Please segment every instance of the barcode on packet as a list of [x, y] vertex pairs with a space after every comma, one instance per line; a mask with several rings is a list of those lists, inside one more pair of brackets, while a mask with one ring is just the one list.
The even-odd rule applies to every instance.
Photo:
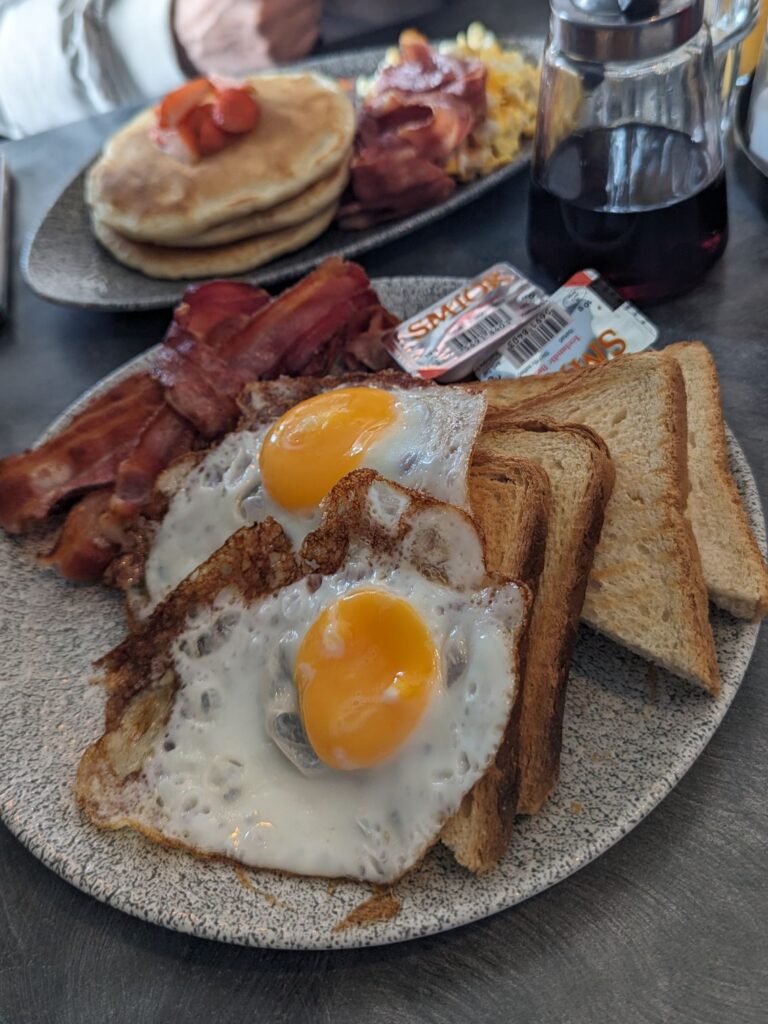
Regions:
[[505, 307], [496, 307], [489, 311], [487, 315], [465, 330], [450, 337], [451, 347], [458, 353], [464, 353], [482, 344], [494, 335], [504, 330], [514, 323], [516, 319]]
[[535, 356], [555, 337], [570, 324], [570, 319], [562, 308], [548, 305], [537, 317], [517, 330], [514, 334], [503, 346], [503, 353], [518, 369]]

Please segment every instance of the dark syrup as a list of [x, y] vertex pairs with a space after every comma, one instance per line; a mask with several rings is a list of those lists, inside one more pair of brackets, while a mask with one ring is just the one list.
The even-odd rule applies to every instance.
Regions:
[[681, 132], [655, 126], [630, 124], [572, 135], [553, 152], [538, 181], [531, 181], [528, 240], [531, 256], [560, 282], [577, 270], [594, 267], [627, 299], [659, 299], [680, 293], [695, 285], [722, 253], [727, 241], [727, 201], [724, 171], [712, 179], [709, 162], [700, 145]]

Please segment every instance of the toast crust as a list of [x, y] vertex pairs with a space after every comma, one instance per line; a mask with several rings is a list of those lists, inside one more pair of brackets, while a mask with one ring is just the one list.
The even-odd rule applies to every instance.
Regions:
[[[534, 591], [534, 602], [525, 646], [520, 652], [523, 659], [520, 693], [494, 764], [465, 799], [460, 810], [443, 830], [442, 839], [460, 863], [476, 872], [494, 868], [512, 836], [515, 813], [532, 813], [542, 807], [558, 777], [567, 676], [591, 561], [599, 536], [603, 513], [613, 482], [613, 468], [605, 443], [590, 428], [537, 420], [518, 422], [513, 411], [497, 416], [491, 428], [487, 422], [473, 455], [471, 490], [473, 513], [492, 541], [487, 548], [488, 565], [526, 580]], [[562, 457], [566, 451], [580, 462], [582, 475], [578, 481], [546, 476], [547, 456], [541, 450], [550, 446]], [[520, 520], [528, 523], [528, 530], [518, 530], [523, 543], [499, 542], [500, 525], [493, 497], [504, 506], [514, 533]], [[531, 469], [538, 470], [539, 488], [519, 486], [523, 468], [530, 479]], [[566, 522], [566, 552], [559, 551], [561, 528]], [[489, 481], [501, 489], [495, 497], [486, 490]], [[542, 551], [543, 514], [549, 519]], [[555, 455], [549, 467], [556, 472]]]
[[699, 340], [669, 345], [663, 352], [678, 361], [684, 377], [689, 413], [688, 463], [691, 486], [688, 503], [688, 512], [701, 555], [704, 575], [711, 601], [738, 617], [756, 622], [768, 613], [768, 570], [754, 535], [728, 463], [727, 444], [716, 364], [709, 350]]
[[[558, 552], [551, 546], [535, 599], [529, 631], [529, 648], [518, 737], [519, 781], [517, 813], [537, 813], [548, 798], [558, 779], [567, 681], [589, 574], [600, 535], [605, 510], [614, 482], [614, 469], [606, 444], [592, 429], [581, 425], [559, 425], [551, 421], [517, 419], [515, 411], [496, 417], [493, 428], [481, 434], [481, 445], [521, 445], [527, 455], [549, 472], [553, 501], [567, 501], [568, 529], [566, 550]], [[576, 449], [584, 465], [584, 477], [578, 484], [562, 479], [555, 462], [535, 440], [539, 434]]]
[[[549, 482], [545, 472], [530, 460], [508, 456], [489, 448], [475, 447], [470, 474], [470, 494], [473, 517], [486, 539], [485, 552], [488, 569], [524, 582], [534, 595], [544, 563], [550, 500]], [[520, 781], [518, 750], [519, 724], [523, 709], [530, 630], [517, 649], [518, 688], [503, 739], [493, 764], [465, 797], [459, 810], [443, 827], [441, 839], [461, 865], [476, 873], [493, 869], [506, 849], [512, 835]]]

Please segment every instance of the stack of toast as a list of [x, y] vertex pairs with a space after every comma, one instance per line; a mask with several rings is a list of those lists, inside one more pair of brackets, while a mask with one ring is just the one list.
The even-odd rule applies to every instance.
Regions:
[[[568, 674], [580, 619], [650, 661], [718, 696], [721, 683], [708, 612], [708, 599], [737, 617], [756, 620], [768, 611], [768, 573], [729, 469], [716, 370], [711, 356], [701, 343], [673, 345], [662, 352], [626, 356], [593, 370], [462, 386], [485, 394], [488, 412], [473, 452], [469, 478], [470, 509], [484, 541], [487, 570], [523, 582], [532, 598], [526, 633], [517, 650], [518, 680], [515, 698], [496, 758], [443, 827], [440, 838], [460, 863], [476, 873], [496, 866], [510, 839], [516, 815], [537, 813], [557, 783]], [[308, 378], [249, 385], [248, 410], [270, 400], [278, 387], [288, 405], [307, 396]], [[134, 695], [121, 693], [118, 675], [105, 679], [112, 696], [108, 718], [113, 728]], [[164, 508], [186, 472], [172, 467], [159, 482], [159, 508]], [[87, 778], [81, 776], [79, 795], [88, 810]], [[90, 751], [85, 759], [90, 775], [97, 769]], [[151, 539], [152, 523], [143, 527], [143, 542]], [[190, 599], [195, 589], [188, 579], [182, 586]]]
[[[721, 685], [708, 613], [708, 599], [737, 617], [756, 621], [768, 612], [768, 573], [729, 469], [716, 366], [707, 348], [699, 342], [682, 342], [657, 353], [635, 355], [579, 372], [480, 384], [490, 403], [473, 465], [472, 510], [486, 533], [488, 565], [529, 581], [536, 591], [529, 629], [521, 701], [494, 767], [465, 800], [461, 812], [445, 827], [442, 838], [460, 862], [476, 871], [494, 866], [512, 831], [511, 805], [525, 815], [539, 811], [556, 784], [569, 661], [579, 618], [642, 656], [717, 696]], [[527, 529], [539, 544], [544, 520], [545, 557], [536, 561], [523, 547]], [[501, 494], [494, 495], [492, 482], [503, 480]]]

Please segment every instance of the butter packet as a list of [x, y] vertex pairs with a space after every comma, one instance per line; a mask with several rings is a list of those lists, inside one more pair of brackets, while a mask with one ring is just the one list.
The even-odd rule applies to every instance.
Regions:
[[626, 352], [639, 352], [654, 344], [658, 337], [658, 328], [633, 305], [619, 296], [596, 271], [588, 269], [575, 274], [549, 298], [527, 322], [511, 332], [497, 351], [475, 368], [476, 376], [482, 380], [516, 377], [581, 368], [601, 364]]
[[547, 301], [547, 294], [510, 264], [498, 263], [430, 307], [398, 325], [385, 341], [385, 347], [402, 368], [414, 375], [447, 383], [466, 377], [535, 316]]

